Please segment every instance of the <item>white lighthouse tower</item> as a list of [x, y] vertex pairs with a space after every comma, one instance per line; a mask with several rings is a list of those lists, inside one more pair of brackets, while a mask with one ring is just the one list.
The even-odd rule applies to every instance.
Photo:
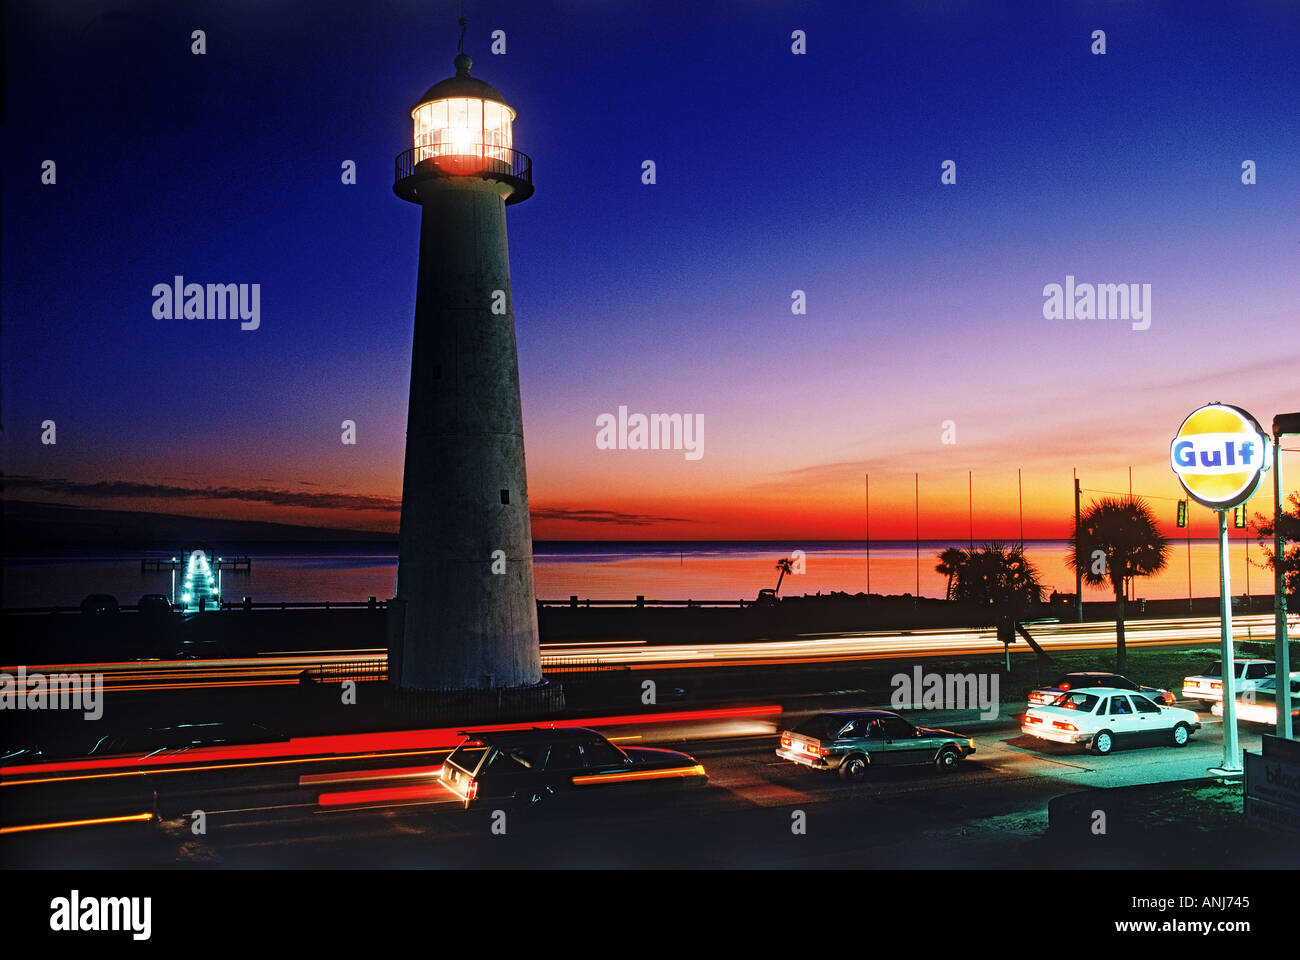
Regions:
[[404, 690], [521, 691], [542, 684], [518, 370], [504, 207], [523, 201], [533, 194], [530, 158], [513, 148], [514, 111], [491, 85], [470, 76], [471, 59], [462, 52], [454, 60], [456, 75], [431, 86], [412, 111], [414, 145], [396, 157], [395, 194], [422, 208], [396, 596], [389, 622], [389, 678]]

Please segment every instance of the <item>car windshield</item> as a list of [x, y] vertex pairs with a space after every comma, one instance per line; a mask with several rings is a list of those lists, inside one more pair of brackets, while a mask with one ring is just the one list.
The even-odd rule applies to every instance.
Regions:
[[793, 733], [819, 740], [833, 739], [851, 718], [829, 714], [819, 714], [805, 720], [793, 728]]
[[1099, 701], [1099, 697], [1092, 694], [1080, 692], [1073, 692], [1065, 694], [1053, 701], [1052, 706], [1089, 713], [1093, 711]]

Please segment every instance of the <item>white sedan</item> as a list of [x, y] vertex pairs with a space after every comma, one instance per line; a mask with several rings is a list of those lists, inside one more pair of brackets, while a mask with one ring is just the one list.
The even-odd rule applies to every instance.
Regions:
[[[1263, 724], [1271, 727], [1277, 725], [1276, 676], [1259, 681], [1253, 690], [1245, 691], [1236, 698], [1237, 707], [1236, 716], [1240, 722]], [[1300, 716], [1300, 671], [1290, 673], [1291, 711], [1293, 727]], [[1222, 717], [1223, 705], [1221, 700], [1215, 702], [1211, 707], [1211, 714]]]
[[[1222, 661], [1214, 661], [1204, 673], [1184, 678], [1182, 694], [1185, 699], [1199, 700], [1208, 703], [1222, 700]], [[1275, 674], [1275, 661], [1255, 659], [1235, 660], [1234, 681], [1234, 690], [1238, 693], [1254, 689], [1258, 682]]]
[[1168, 743], [1178, 747], [1185, 745], [1193, 732], [1201, 727], [1198, 715], [1190, 710], [1158, 705], [1143, 695], [1130, 691], [1112, 688], [1090, 688], [1066, 693], [1051, 704], [1029, 708], [1024, 716], [1021, 727], [1023, 734], [1060, 743], [1085, 745], [1099, 755], [1109, 754], [1120, 743]]

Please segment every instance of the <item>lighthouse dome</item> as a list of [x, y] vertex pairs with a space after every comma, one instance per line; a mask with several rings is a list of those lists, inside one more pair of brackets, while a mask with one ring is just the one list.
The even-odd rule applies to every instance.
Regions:
[[468, 55], [461, 53], [454, 60], [456, 75], [438, 82], [429, 88], [420, 99], [417, 105], [440, 100], [464, 98], [497, 102], [508, 107], [507, 101], [493, 86], [482, 80], [470, 76], [472, 61]]

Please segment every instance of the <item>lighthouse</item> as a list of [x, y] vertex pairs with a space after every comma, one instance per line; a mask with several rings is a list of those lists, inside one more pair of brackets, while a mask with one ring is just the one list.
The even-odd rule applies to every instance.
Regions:
[[494, 87], [470, 75], [472, 61], [462, 50], [454, 59], [455, 75], [432, 86], [412, 109], [413, 146], [396, 156], [394, 193], [421, 208], [419, 254], [400, 529], [396, 600], [389, 614], [389, 677], [400, 689], [418, 691], [523, 691], [542, 685], [534, 585], [531, 534], [505, 209], [533, 195], [531, 159], [513, 147], [514, 111]]

